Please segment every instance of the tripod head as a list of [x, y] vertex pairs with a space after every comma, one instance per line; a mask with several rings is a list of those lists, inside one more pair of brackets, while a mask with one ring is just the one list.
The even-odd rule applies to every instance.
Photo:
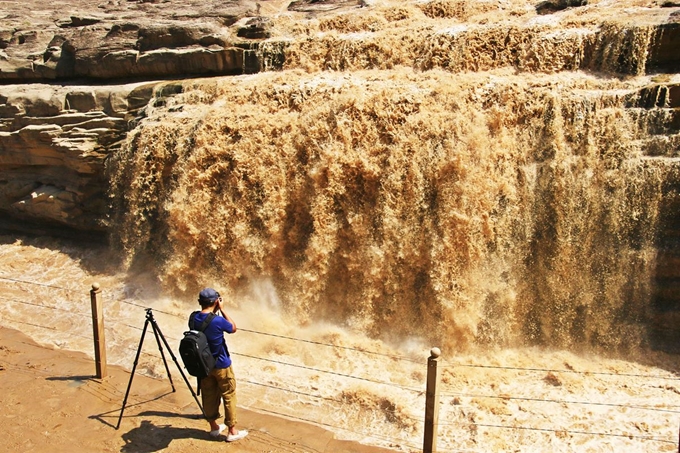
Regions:
[[146, 319], [150, 321], [155, 321], [153, 316], [152, 309], [153, 308], [147, 308], [146, 311]]

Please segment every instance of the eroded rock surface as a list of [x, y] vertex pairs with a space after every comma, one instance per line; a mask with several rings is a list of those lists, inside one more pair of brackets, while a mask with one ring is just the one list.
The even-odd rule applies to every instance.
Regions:
[[43, 2], [10, 2], [0, 22], [0, 80], [19, 82], [81, 78], [107, 80], [131, 78], [159, 78], [192, 75], [243, 73], [243, 49], [235, 42], [236, 34], [232, 26], [241, 19], [255, 14], [255, 3], [246, 1], [226, 2], [144, 2], [112, 1], [95, 5], [84, 2], [73, 1], [54, 4]]
[[100, 234], [105, 230], [106, 204], [105, 158], [119, 149], [135, 117], [151, 98], [155, 84], [137, 84], [102, 86], [86, 86], [10, 85], [1, 87], [6, 94], [1, 97], [0, 116], [0, 208], [4, 213], [1, 227], [15, 226], [20, 228], [66, 232], [70, 230]]

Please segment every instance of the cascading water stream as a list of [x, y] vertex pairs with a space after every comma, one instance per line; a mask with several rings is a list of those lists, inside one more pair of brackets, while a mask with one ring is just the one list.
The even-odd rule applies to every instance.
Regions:
[[397, 71], [309, 74], [293, 72], [189, 84], [163, 108], [153, 109], [131, 138], [127, 151], [112, 169], [117, 188], [120, 241], [133, 259], [150, 253], [159, 258], [160, 276], [172, 290], [190, 291], [207, 280], [220, 282], [236, 295], [253, 279], [271, 279], [286, 310], [298, 321], [326, 320], [350, 325], [380, 339], [399, 339], [407, 322], [409, 334], [458, 348], [471, 344], [513, 345], [538, 344], [560, 347], [637, 348], [644, 344], [655, 254], [654, 244], [661, 187], [668, 171], [634, 144], [645, 134], [625, 107], [635, 90], [587, 76], [518, 76], [502, 73], [459, 75], [435, 71], [420, 73]]

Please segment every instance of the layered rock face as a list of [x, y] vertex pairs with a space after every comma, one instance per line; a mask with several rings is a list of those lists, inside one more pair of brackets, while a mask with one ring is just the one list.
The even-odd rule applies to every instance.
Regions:
[[[598, 74], [604, 79], [638, 79], [625, 94], [628, 110], [638, 117], [640, 133], [634, 146], [642, 155], [666, 160], [670, 166], [678, 166], [680, 131], [680, 7], [663, 1], [524, 1], [440, 0], [405, 2], [380, 2], [367, 0], [179, 2], [109, 0], [98, 4], [73, 0], [51, 6], [37, 1], [3, 2], [0, 18], [0, 228], [47, 233], [108, 236], [115, 205], [110, 202], [108, 163], [118, 155], [148, 112], [184, 90], [183, 80], [253, 74], [265, 71], [332, 71], [391, 70], [398, 67], [411, 68], [415, 73], [436, 70], [456, 73], [507, 70], [520, 74]], [[656, 327], [669, 339], [680, 334], [673, 314], [680, 310], [676, 288], [680, 283], [680, 244], [677, 239], [677, 210], [680, 188], [677, 180], [666, 184], [658, 249], [660, 253], [655, 292]]]
[[91, 233], [98, 236], [105, 231], [104, 220], [107, 212], [106, 185], [104, 166], [107, 156], [119, 149], [135, 113], [148, 103], [154, 85], [136, 84], [104, 87], [77, 85], [65, 87], [36, 84], [32, 85], [7, 85], [1, 88], [6, 95], [0, 96], [2, 103], [0, 142], [0, 166], [2, 174], [0, 186], [0, 203], [3, 212], [2, 227], [20, 230], [71, 234]]
[[2, 22], [3, 29], [0, 33], [0, 47], [3, 57], [0, 61], [0, 81], [24, 83], [32, 81], [87, 79], [92, 82], [116, 80], [185, 77], [191, 75], [235, 74], [243, 72], [245, 50], [235, 40], [237, 29], [231, 27], [241, 18], [254, 14], [254, 4], [246, 2], [183, 2], [180, 6], [170, 2], [111, 2], [97, 6], [89, 5], [84, 2], [62, 2], [55, 11], [44, 5], [19, 3], [11, 5]]
[[240, 28], [233, 25], [244, 17], [254, 15], [255, 4], [246, 2], [198, 2], [194, 3], [112, 2], [96, 6], [78, 1], [61, 3], [55, 8], [42, 2], [4, 3], [0, 23], [0, 98], [0, 208], [3, 226], [40, 231], [47, 229], [57, 233], [105, 233], [107, 210], [105, 160], [120, 147], [136, 118], [153, 96], [157, 80], [181, 77], [238, 74], [260, 70], [247, 66], [253, 62], [251, 44], [236, 37]]

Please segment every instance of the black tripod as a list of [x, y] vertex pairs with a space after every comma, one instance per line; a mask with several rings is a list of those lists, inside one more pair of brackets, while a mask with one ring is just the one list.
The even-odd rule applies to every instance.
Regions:
[[148, 308], [146, 311], [146, 321], [142, 333], [127, 389], [116, 428], [119, 429], [128, 397], [132, 382], [138, 362], [148, 325], [151, 324], [159, 350], [167, 372], [173, 392], [176, 392], [161, 343], [161, 339], [177, 367], [205, 418], [205, 412], [187, 378], [161, 331], [153, 316], [152, 309]]

